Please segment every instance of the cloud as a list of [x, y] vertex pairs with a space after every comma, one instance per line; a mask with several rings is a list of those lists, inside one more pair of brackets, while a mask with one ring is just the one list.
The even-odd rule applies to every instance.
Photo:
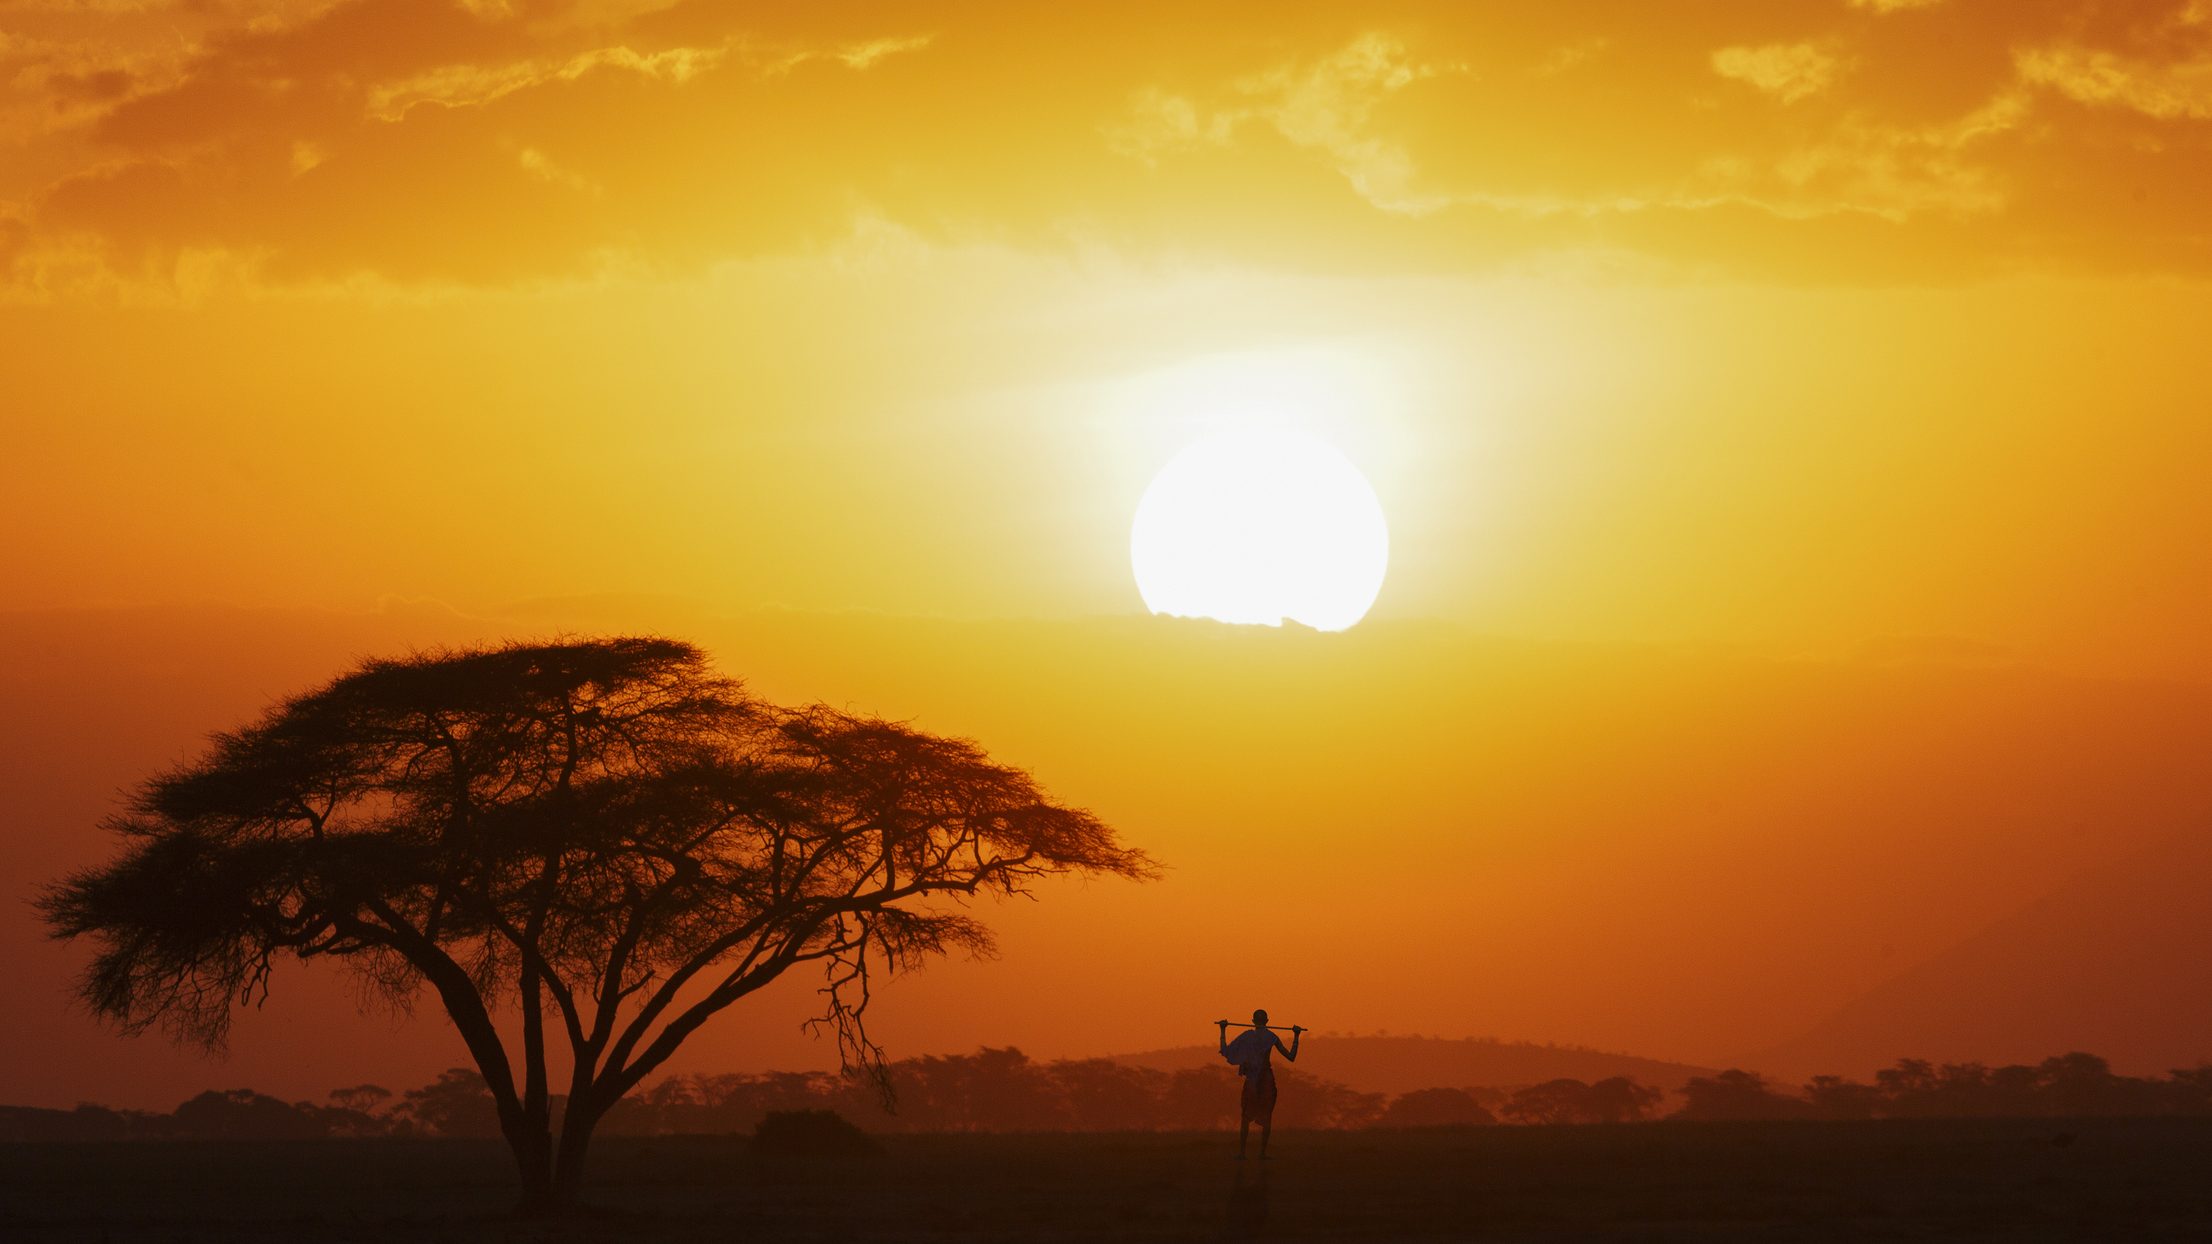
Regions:
[[1387, 97], [1441, 74], [1466, 74], [1465, 65], [1440, 65], [1415, 59], [1398, 39], [1379, 33], [1366, 33], [1314, 65], [1295, 71], [1274, 70], [1246, 81], [1241, 88], [1263, 99], [1259, 112], [1291, 144], [1324, 151], [1363, 199], [1386, 211], [1420, 214], [1442, 206], [1442, 200], [1419, 192], [1409, 153], [1372, 124], [1375, 112]]
[[1445, 205], [1446, 199], [1418, 191], [1410, 155], [1372, 123], [1376, 110], [1389, 96], [1438, 75], [1468, 73], [1464, 65], [1428, 63], [1411, 56], [1401, 41], [1386, 34], [1368, 31], [1331, 53], [1308, 62], [1280, 65], [1235, 79], [1225, 104], [1213, 107], [1153, 86], [1134, 91], [1125, 114], [1102, 128], [1114, 150], [1154, 164], [1164, 152], [1230, 144], [1240, 127], [1262, 124], [1294, 147], [1322, 153], [1362, 199], [1384, 211], [1419, 215]]
[[1712, 69], [1722, 77], [1744, 82], [1789, 104], [1823, 92], [1835, 83], [1842, 66], [1836, 57], [1809, 43], [1723, 47], [1711, 55]]
[[1854, 117], [1838, 125], [1824, 141], [1798, 148], [1779, 159], [1773, 169], [1792, 194], [1777, 200], [1778, 204], [1838, 204], [1903, 225], [1925, 216], [1988, 217], [2002, 213], [2010, 201], [2009, 181], [1995, 168], [1977, 158], [1976, 148], [1999, 140], [2022, 124], [2030, 112], [2024, 92], [2001, 94], [1974, 111], [1947, 123], [1908, 127], [1876, 125]]
[[1849, 0], [1850, 8], [1867, 10], [1880, 14], [1886, 14], [1931, 7], [1944, 1], [1942, 0]]
[[886, 56], [919, 51], [929, 46], [931, 35], [881, 38], [859, 42], [832, 49], [827, 53], [849, 68], [865, 70]]
[[[410, 106], [427, 102], [449, 107], [483, 106], [520, 90], [579, 79], [598, 70], [623, 71], [678, 86], [721, 64], [733, 50], [727, 47], [675, 47], [644, 53], [620, 46], [592, 49], [555, 60], [526, 60], [487, 66], [464, 64], [448, 65], [378, 86], [367, 92], [368, 116], [387, 122], [399, 121]], [[775, 68], [788, 68], [791, 62], [780, 62]]]
[[1612, 39], [1600, 36], [1593, 36], [1561, 45], [1549, 51], [1531, 67], [1530, 72], [1539, 76], [1548, 76], [1568, 72], [1596, 60], [1612, 46]]
[[2053, 46], [2017, 50], [2014, 58], [2022, 80], [2051, 88], [2083, 104], [2127, 108], [2156, 119], [2212, 119], [2212, 57], [2159, 63], [2110, 51], [2071, 46]]
[[0, 43], [0, 278], [52, 292], [75, 273], [153, 282], [214, 256], [270, 286], [352, 280], [494, 285], [585, 276], [608, 265], [683, 275], [735, 258], [835, 247], [869, 219], [935, 242], [1086, 248], [1299, 268], [1428, 271], [1493, 267], [1548, 255], [1621, 254], [1679, 268], [1792, 280], [1945, 279], [2057, 265], [2200, 273], [2212, 268], [2202, 225], [2212, 27], [2204, 0], [2149, 0], [2122, 8], [2049, 0], [1923, 6], [1909, 22], [1880, 19], [1893, 8], [1724, 0], [1662, 15], [1643, 4], [1497, 7], [1387, 0], [1359, 12], [1281, 9], [1261, 37], [1235, 14], [1142, 0], [1116, 12], [992, 5], [917, 16], [900, 5], [762, 7], [628, 0], [550, 6], [425, 0], [345, 0], [240, 18], [226, 10], [39, 14]]

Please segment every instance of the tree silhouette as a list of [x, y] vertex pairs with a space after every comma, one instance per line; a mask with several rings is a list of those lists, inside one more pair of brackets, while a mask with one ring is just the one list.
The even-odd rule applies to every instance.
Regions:
[[334, 1090], [327, 1095], [330, 1105], [317, 1108], [329, 1122], [329, 1133], [334, 1136], [361, 1137], [383, 1135], [391, 1129], [393, 1121], [381, 1113], [392, 1097], [391, 1091], [370, 1083]]
[[1644, 1120], [1665, 1096], [1660, 1090], [1646, 1086], [1626, 1077], [1615, 1076], [1590, 1084], [1571, 1078], [1561, 1078], [1521, 1088], [1503, 1103], [1500, 1113], [1513, 1122], [1532, 1125], [1625, 1123]]
[[1586, 1108], [1592, 1121], [1600, 1123], [1624, 1123], [1645, 1120], [1666, 1096], [1661, 1090], [1645, 1085], [1625, 1076], [1615, 1076], [1599, 1080], [1590, 1086], [1586, 1099]]
[[1590, 1085], [1574, 1078], [1558, 1078], [1518, 1089], [1505, 1104], [1502, 1111], [1505, 1117], [1517, 1123], [1539, 1125], [1595, 1122], [1589, 1107]]
[[414, 1128], [436, 1136], [464, 1138], [489, 1138], [501, 1136], [503, 1127], [499, 1106], [480, 1073], [458, 1067], [443, 1071], [434, 1082], [406, 1092], [403, 1099], [404, 1116]]
[[1495, 1124], [1498, 1120], [1473, 1095], [1462, 1089], [1437, 1087], [1409, 1091], [1393, 1099], [1380, 1116], [1377, 1126], [1388, 1128], [1406, 1128]]
[[1873, 1086], [1832, 1075], [1816, 1075], [1806, 1084], [1805, 1093], [1810, 1108], [1817, 1117], [1834, 1120], [1863, 1120], [1875, 1118], [1885, 1107], [1885, 1099], [1881, 1091]]
[[[863, 1023], [871, 978], [953, 950], [988, 950], [991, 934], [961, 907], [975, 893], [1023, 894], [1037, 878], [1068, 871], [1149, 877], [1156, 867], [1089, 813], [1052, 802], [1025, 773], [994, 762], [974, 744], [819, 707], [784, 709], [752, 698], [688, 644], [660, 638], [620, 638], [377, 659], [215, 741], [207, 757], [149, 781], [111, 826], [125, 841], [120, 858], [50, 887], [41, 904], [58, 937], [91, 936], [100, 947], [80, 986], [91, 1007], [133, 1033], [159, 1026], [178, 1038], [220, 1047], [235, 1007], [263, 996], [279, 957], [342, 959], [372, 991], [405, 1003], [427, 984], [461, 1034], [517, 1162], [527, 1208], [573, 1201], [594, 1125], [708, 1019], [800, 963], [824, 968], [824, 1016], [848, 1068], [882, 1069]], [[555, 1121], [548, 1027], [566, 1037], [566, 1103]]]
[[1682, 1085], [1683, 1105], [1673, 1117], [1680, 1120], [1706, 1121], [1774, 1120], [1803, 1117], [1810, 1108], [1805, 1102], [1773, 1091], [1763, 1076], [1738, 1069], [1728, 1069], [1709, 1077], [1691, 1077]]
[[208, 1090], [179, 1105], [171, 1115], [172, 1125], [178, 1130], [194, 1136], [218, 1139], [308, 1140], [325, 1138], [331, 1133], [333, 1121], [326, 1112], [306, 1103], [292, 1104], [248, 1089]]
[[372, 1115], [393, 1097], [391, 1091], [373, 1083], [331, 1090], [328, 1096], [337, 1108], [364, 1115]]

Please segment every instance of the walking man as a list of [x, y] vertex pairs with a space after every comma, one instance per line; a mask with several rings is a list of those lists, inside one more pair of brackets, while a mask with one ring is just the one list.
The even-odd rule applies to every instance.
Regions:
[[1293, 1040], [1286, 1048], [1275, 1032], [1269, 1028], [1267, 1012], [1263, 1009], [1254, 1011], [1251, 1027], [1232, 1042], [1225, 1036], [1231, 1021], [1218, 1020], [1221, 1056], [1237, 1068], [1243, 1079], [1241, 1098], [1238, 1160], [1244, 1160], [1250, 1126], [1256, 1121], [1262, 1128], [1260, 1158], [1267, 1161], [1273, 1111], [1277, 1098], [1277, 1087], [1271, 1063], [1271, 1053], [1280, 1050], [1288, 1061], [1296, 1061], [1303, 1028], [1292, 1026]]

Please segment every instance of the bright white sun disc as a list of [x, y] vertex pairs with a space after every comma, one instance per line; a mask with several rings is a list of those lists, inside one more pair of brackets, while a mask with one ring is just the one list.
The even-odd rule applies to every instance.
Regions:
[[1161, 468], [1138, 505], [1131, 533], [1132, 564], [1140, 594], [1151, 613], [1275, 625], [1288, 619], [1319, 630], [1341, 630], [1356, 624], [1372, 606], [1387, 571], [1389, 531], [1381, 506], [1363, 474], [1337, 451], [1319, 440], [1293, 433], [1250, 431], [1220, 435], [1189, 446]]

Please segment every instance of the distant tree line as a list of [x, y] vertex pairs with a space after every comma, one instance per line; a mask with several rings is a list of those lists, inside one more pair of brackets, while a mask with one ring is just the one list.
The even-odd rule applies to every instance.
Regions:
[[[417, 1107], [437, 1095], [436, 1085], [398, 1098], [379, 1086], [366, 1085], [334, 1091], [325, 1102], [289, 1102], [248, 1089], [208, 1090], [165, 1113], [82, 1104], [71, 1110], [0, 1106], [0, 1141], [217, 1140], [301, 1140], [404, 1135], [467, 1135], [476, 1133], [447, 1131], [436, 1109], [418, 1113]], [[448, 1072], [438, 1082], [444, 1085], [455, 1073]]]
[[[2212, 1116], [2212, 1065], [2145, 1079], [2115, 1074], [2099, 1056], [2073, 1052], [2029, 1067], [1903, 1060], [1866, 1083], [1822, 1075], [1789, 1092], [1752, 1073], [1735, 1069], [1686, 1081], [1668, 1113], [1669, 1094], [1628, 1078], [1560, 1079], [1514, 1088], [1424, 1088], [1396, 1095], [1363, 1092], [1285, 1067], [1277, 1123], [1283, 1127], [1348, 1129], [1488, 1125], [1618, 1124], [1656, 1120], [1836, 1120], [1951, 1117]], [[821, 1072], [673, 1076], [634, 1093], [608, 1115], [600, 1131], [620, 1135], [750, 1132], [772, 1111], [832, 1110], [872, 1132], [1220, 1130], [1235, 1126], [1235, 1083], [1225, 1067], [1162, 1071], [1103, 1059], [1032, 1061], [1015, 1048], [985, 1048], [972, 1055], [918, 1057], [890, 1064], [897, 1110], [887, 1112], [874, 1084]], [[0, 1106], [0, 1141], [220, 1139], [297, 1140], [360, 1137], [498, 1137], [498, 1109], [476, 1071], [458, 1068], [401, 1095], [371, 1084], [338, 1090], [322, 1102], [287, 1102], [246, 1089], [206, 1092], [165, 1113], [81, 1106], [72, 1111]]]
[[1914, 1059], [1902, 1060], [1865, 1083], [1834, 1076], [1816, 1076], [1797, 1092], [1784, 1092], [1754, 1073], [1735, 1070], [1689, 1080], [1682, 1088], [1682, 1107], [1670, 1117], [1693, 1120], [1819, 1119], [1843, 1120], [1888, 1118], [2212, 1115], [2212, 1066], [2174, 1070], [2164, 1077], [2143, 1078], [2114, 1074], [2103, 1057], [2077, 1052], [2046, 1059], [2039, 1063], [1991, 1067], [1978, 1062], [1940, 1064]]

